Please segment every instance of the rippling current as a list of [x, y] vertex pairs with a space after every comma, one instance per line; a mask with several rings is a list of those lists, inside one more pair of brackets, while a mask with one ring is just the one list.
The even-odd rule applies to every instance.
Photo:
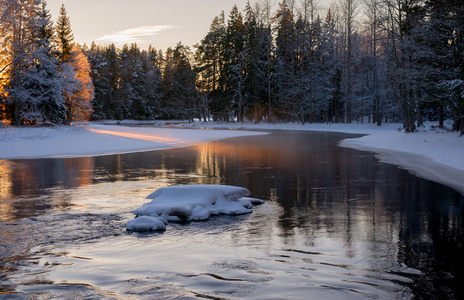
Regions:
[[[458, 299], [464, 297], [463, 225], [464, 197], [452, 189], [417, 177], [392, 165], [381, 163], [370, 153], [337, 147], [338, 141], [354, 135], [331, 133], [276, 131], [269, 135], [231, 139], [207, 143], [188, 148], [118, 155], [64, 159], [0, 160], [0, 298], [11, 299], [248, 299], [426, 299], [435, 298]], [[175, 184], [227, 184], [247, 187], [254, 197], [267, 200], [266, 204], [254, 208], [253, 214], [238, 216], [219, 216], [203, 222], [170, 223], [165, 233], [127, 233], [125, 224], [134, 217], [133, 210], [149, 200], [143, 199], [156, 188]]]

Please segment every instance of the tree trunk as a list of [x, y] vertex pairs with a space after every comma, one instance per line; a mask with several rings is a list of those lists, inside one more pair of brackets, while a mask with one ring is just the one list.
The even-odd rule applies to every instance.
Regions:
[[439, 107], [439, 128], [443, 128], [444, 126], [444, 109], [442, 104], [440, 104]]

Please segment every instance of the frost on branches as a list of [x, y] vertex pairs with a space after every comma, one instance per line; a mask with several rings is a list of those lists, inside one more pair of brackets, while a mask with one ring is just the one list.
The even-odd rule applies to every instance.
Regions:
[[[17, 126], [39, 124], [44, 122], [63, 123], [89, 118], [92, 112], [91, 105], [94, 90], [90, 75], [90, 66], [87, 59], [76, 45], [70, 44], [71, 50], [66, 60], [62, 60], [61, 50], [57, 42], [56, 33], [44, 0], [6, 0], [1, 2], [0, 11], [0, 120], [5, 123]], [[72, 36], [70, 28], [65, 33]], [[67, 14], [63, 7], [60, 13]]]

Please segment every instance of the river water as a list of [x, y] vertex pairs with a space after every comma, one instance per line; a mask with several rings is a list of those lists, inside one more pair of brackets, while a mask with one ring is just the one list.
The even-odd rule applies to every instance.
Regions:
[[[207, 143], [187, 148], [106, 156], [60, 159], [0, 160], [0, 299], [7, 299], [352, 299], [429, 299], [433, 298], [458, 299], [464, 297], [464, 236], [463, 231], [464, 197], [452, 189], [415, 176], [402, 169], [381, 162], [371, 153], [338, 147], [338, 141], [355, 135], [334, 133], [275, 131], [268, 135], [237, 138]], [[266, 204], [254, 208], [253, 214], [238, 216], [219, 216], [203, 222], [170, 223], [165, 233], [128, 233], [125, 224], [134, 217], [133, 211], [147, 201], [145, 197], [157, 188], [176, 184], [225, 184], [247, 187], [254, 197], [266, 200]]]

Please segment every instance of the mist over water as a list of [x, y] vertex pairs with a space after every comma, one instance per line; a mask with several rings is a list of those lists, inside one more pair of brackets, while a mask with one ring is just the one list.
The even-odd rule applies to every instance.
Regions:
[[[464, 200], [462, 195], [447, 187], [417, 177], [392, 165], [381, 163], [370, 153], [338, 147], [337, 142], [354, 135], [331, 133], [278, 131], [269, 135], [239, 138], [207, 143], [188, 148], [118, 155], [64, 159], [10, 160], [0, 161], [0, 298], [17, 297], [65, 298], [69, 296], [99, 298], [193, 299], [198, 297], [225, 299], [317, 299], [340, 298], [348, 299], [371, 298], [391, 299], [444, 297], [458, 299], [464, 296], [462, 287], [464, 262], [462, 258]], [[252, 214], [241, 216], [218, 216], [204, 222], [169, 224], [166, 233], [127, 233], [124, 225], [134, 217], [133, 210], [148, 201], [145, 197], [157, 188], [175, 184], [225, 184], [247, 187], [254, 197], [267, 200], [266, 204], [255, 208]]]

